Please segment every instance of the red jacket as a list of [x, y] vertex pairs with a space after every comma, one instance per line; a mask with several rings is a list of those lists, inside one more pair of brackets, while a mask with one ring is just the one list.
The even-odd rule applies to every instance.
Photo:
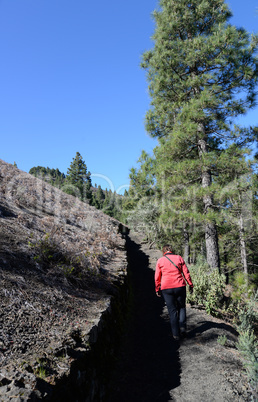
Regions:
[[[189, 271], [183, 259], [180, 255], [174, 255], [168, 252], [157, 261], [155, 275], [155, 288], [157, 293], [161, 288], [161, 290], [165, 289], [181, 287], [186, 286], [185, 278], [191, 288], [193, 285]], [[165, 255], [178, 266], [178, 270], [165, 256]], [[184, 276], [181, 275], [183, 271]]]

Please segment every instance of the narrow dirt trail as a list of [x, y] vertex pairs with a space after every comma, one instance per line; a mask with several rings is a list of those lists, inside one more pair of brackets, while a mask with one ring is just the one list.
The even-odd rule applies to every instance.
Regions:
[[223, 347], [217, 342], [218, 336], [226, 335], [229, 344], [233, 345], [236, 340], [236, 332], [231, 326], [220, 320], [216, 319], [197, 309], [187, 307], [188, 327], [188, 337], [179, 343], [173, 342], [167, 311], [162, 298], [157, 298], [154, 289], [154, 273], [156, 261], [161, 255], [160, 251], [149, 249], [136, 235], [131, 235], [128, 239], [129, 258], [131, 270], [131, 280], [134, 291], [132, 306], [132, 313], [127, 324], [127, 329], [122, 342], [116, 366], [112, 374], [109, 397], [106, 402], [166, 402], [170, 401], [183, 402], [191, 401], [195, 402], [252, 401], [237, 350], [232, 347]]

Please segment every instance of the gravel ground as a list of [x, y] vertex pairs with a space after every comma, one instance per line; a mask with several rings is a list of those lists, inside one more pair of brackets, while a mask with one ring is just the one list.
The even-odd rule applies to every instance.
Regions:
[[[113, 373], [108, 402], [155, 402], [164, 402], [173, 401], [182, 402], [191, 401], [195, 402], [228, 401], [252, 401], [251, 395], [243, 369], [239, 354], [234, 345], [237, 338], [237, 334], [233, 327], [221, 320], [213, 318], [197, 308], [187, 307], [188, 327], [188, 337], [177, 344], [172, 338], [167, 310], [162, 299], [156, 297], [154, 290], [154, 282], [153, 278], [156, 261], [161, 255], [159, 251], [148, 248], [148, 245], [142, 243], [136, 235], [131, 235], [128, 241], [129, 251], [129, 258], [131, 266], [132, 284], [134, 291], [131, 314], [121, 347], [116, 367]], [[223, 346], [218, 343], [218, 336], [227, 335], [227, 346]]]

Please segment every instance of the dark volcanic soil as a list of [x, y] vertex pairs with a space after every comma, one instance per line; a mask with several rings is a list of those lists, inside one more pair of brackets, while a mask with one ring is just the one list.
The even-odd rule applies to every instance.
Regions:
[[[129, 256], [134, 294], [132, 309], [116, 366], [112, 378], [108, 402], [162, 402], [175, 401], [179, 402], [192, 401], [196, 402], [217, 401], [251, 401], [251, 394], [249, 390], [238, 352], [234, 346], [237, 336], [236, 332], [233, 327], [221, 320], [216, 319], [195, 308], [187, 307], [188, 327], [188, 337], [179, 343], [173, 342], [167, 311], [162, 299], [155, 295], [153, 278], [156, 261], [162, 254], [156, 250], [150, 249], [144, 244], [135, 235], [131, 235], [128, 241]], [[226, 335], [230, 346], [221, 346], [217, 340], [220, 335]]]

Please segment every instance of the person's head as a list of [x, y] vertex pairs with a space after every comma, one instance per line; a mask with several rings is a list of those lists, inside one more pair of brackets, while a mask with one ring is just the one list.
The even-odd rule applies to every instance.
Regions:
[[167, 245], [169, 244], [165, 245], [164, 245], [162, 249], [163, 254], [165, 254], [167, 252], [172, 252], [172, 248], [171, 245]]

